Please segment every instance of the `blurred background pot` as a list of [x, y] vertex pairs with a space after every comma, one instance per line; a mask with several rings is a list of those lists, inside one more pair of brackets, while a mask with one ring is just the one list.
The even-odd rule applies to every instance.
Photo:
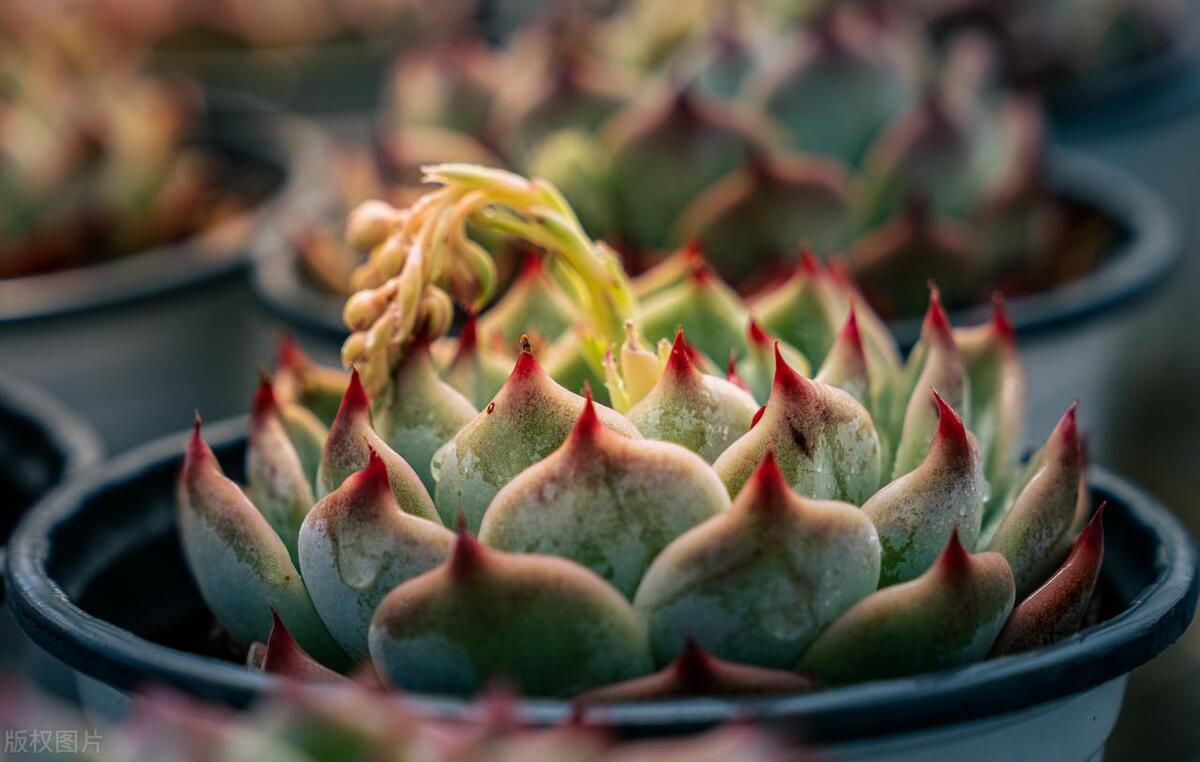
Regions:
[[[1120, 705], [1128, 672], [1154, 657], [1181, 634], [1194, 614], [1198, 589], [1195, 551], [1181, 526], [1167, 511], [1130, 484], [1105, 471], [1092, 470], [1089, 481], [1097, 499], [1108, 499], [1101, 622], [1048, 648], [941, 673], [864, 684], [802, 695], [745, 701], [699, 699], [613, 707], [601, 716], [623, 734], [640, 736], [687, 732], [750, 713], [781, 731], [825, 745], [841, 759], [955, 759], [986, 752], [987, 759], [1043, 757], [1084, 760], [1099, 756]], [[62, 489], [23, 522], [13, 539], [7, 571], [14, 614], [33, 640], [80, 672], [81, 695], [97, 712], [121, 712], [127, 700], [125, 692], [159, 683], [237, 706], [274, 687], [274, 679], [244, 668], [211, 637], [213, 623], [188, 573], [176, 538], [174, 484], [187, 435], [179, 433], [133, 451]], [[240, 478], [244, 457], [244, 418], [209, 426], [209, 439], [229, 476]], [[519, 714], [534, 722], [565, 721], [572, 713], [568, 702], [542, 700], [518, 703]], [[411, 695], [410, 702], [419, 712], [446, 717], [465, 715], [467, 702]]]
[[199, 142], [229, 162], [231, 183], [250, 186], [253, 203], [241, 212], [186, 240], [95, 265], [79, 267], [46, 274], [0, 280], [0, 366], [54, 393], [96, 425], [111, 450], [119, 451], [180, 426], [182, 412], [196, 407], [225, 416], [244, 407], [246, 378], [252, 378], [257, 362], [267, 355], [272, 338], [257, 316], [255, 301], [244, 275], [252, 242], [263, 229], [284, 219], [290, 209], [295, 209], [317, 180], [325, 141], [314, 129], [290, 118], [257, 119], [223, 114], [215, 108], [200, 130]]

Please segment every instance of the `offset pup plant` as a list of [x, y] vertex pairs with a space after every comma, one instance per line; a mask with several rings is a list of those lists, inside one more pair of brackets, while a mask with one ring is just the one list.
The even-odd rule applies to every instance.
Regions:
[[[275, 672], [328, 679], [367, 661], [388, 685], [414, 691], [472, 695], [494, 679], [508, 680], [526, 694], [600, 701], [762, 690], [792, 691], [951, 667], [1050, 643], [1082, 626], [1103, 557], [1100, 512], [1091, 518], [1074, 407], [1066, 413], [1041, 450], [1021, 468], [1025, 379], [1002, 303], [986, 325], [954, 330], [933, 287], [920, 341], [904, 362], [886, 330], [842, 273], [805, 257], [792, 277], [747, 304], [730, 291], [693, 247], [641, 281], [631, 282], [608, 247], [591, 239], [553, 184], [471, 165], [439, 165], [426, 172], [439, 186], [404, 210], [375, 201], [357, 208], [348, 226], [350, 242], [367, 254], [346, 307], [348, 375], [315, 366], [289, 345], [275, 379], [263, 379], [252, 412], [244, 490], [223, 475], [197, 424], [179, 482], [180, 531], [188, 561], [213, 614], [237, 642], [255, 647], [253, 662]], [[570, 324], [534, 321], [529, 290], [519, 284], [493, 303], [494, 265], [466, 231], [468, 226], [517, 238], [544, 251], [536, 276], [542, 300], [558, 303]], [[472, 398], [487, 371], [485, 356], [512, 369], [494, 394]], [[457, 308], [480, 317], [455, 339], [446, 336]]]

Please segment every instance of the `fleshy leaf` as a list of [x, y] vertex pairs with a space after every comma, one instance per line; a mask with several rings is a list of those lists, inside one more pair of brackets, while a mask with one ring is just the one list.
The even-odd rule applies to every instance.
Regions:
[[1066, 553], [1066, 538], [1074, 518], [1078, 501], [1083, 457], [1076, 421], [1076, 405], [1072, 405], [1051, 434], [1042, 450], [1031, 460], [1026, 478], [1010, 508], [1000, 521], [995, 533], [987, 541], [987, 548], [1004, 554], [1012, 566], [1019, 596], [1024, 597], [1041, 585], [1059, 564]]
[[838, 329], [844, 320], [841, 295], [826, 283], [818, 262], [811, 252], [804, 251], [798, 265], [790, 278], [752, 303], [752, 310], [761, 327], [796, 348], [810, 361], [817, 364], [822, 363], [834, 342]]
[[432, 501], [412, 467], [386, 444], [371, 426], [369, 404], [365, 391], [355, 371], [329, 433], [318, 474], [318, 496], [322, 498], [334, 491], [352, 474], [364, 468], [370, 459], [370, 454], [373, 450], [386, 464], [393, 492], [402, 509], [413, 515], [441, 523]]
[[813, 680], [793, 672], [759, 667], [719, 659], [705, 651], [692, 639], [688, 638], [679, 656], [663, 669], [651, 675], [587, 691], [574, 700], [578, 706], [649, 701], [670, 698], [705, 696], [741, 696], [807, 692], [817, 687]]
[[746, 347], [745, 327], [749, 318], [739, 297], [727, 284], [723, 283], [707, 263], [700, 259], [686, 279], [677, 285], [664, 290], [647, 299], [642, 308], [641, 331], [648, 341], [672, 340], [681, 325], [687, 330], [690, 344], [713, 361], [723, 361], [733, 352], [744, 354]]
[[726, 509], [730, 501], [723, 485], [705, 462], [688, 449], [667, 442], [629, 439], [604, 427], [589, 396], [573, 430], [559, 450], [527, 469], [502, 488], [490, 504], [481, 524], [480, 539], [486, 545], [505, 551], [546, 553], [574, 560], [610, 582], [627, 597], [632, 597], [648, 565], [677, 536]]
[[454, 541], [453, 533], [439, 525], [406, 513], [400, 507], [391, 488], [387, 466], [378, 454], [371, 450], [366, 468], [350, 477], [313, 507], [300, 531], [300, 567], [312, 601], [328, 629], [345, 651], [358, 660], [368, 657], [367, 635], [371, 618], [380, 601], [392, 588], [441, 564], [450, 556]]
[[[526, 347], [518, 358], [509, 378], [494, 399], [433, 457], [433, 472], [437, 485], [435, 496], [438, 509], [448, 522], [459, 510], [464, 512], [470, 527], [478, 529], [488, 506], [499, 490], [519, 473], [556, 450], [568, 437], [584, 406], [584, 399], [554, 382]], [[635, 426], [613, 410], [601, 407], [597, 415], [608, 428], [624, 436], [639, 438]]]
[[726, 380], [700, 372], [693, 364], [684, 345], [684, 332], [680, 330], [658, 382], [647, 396], [625, 414], [645, 437], [682, 445], [711, 463], [734, 441], [748, 430], [750, 422], [758, 406], [751, 396]]
[[875, 524], [883, 551], [880, 587], [907, 581], [920, 575], [935, 561], [951, 534], [955, 533], [966, 546], [973, 547], [980, 533], [986, 490], [978, 449], [956, 412], [934, 391], [932, 397], [939, 412], [938, 428], [925, 458], [919, 466], [885, 486], [861, 507]]
[[806, 357], [797, 349], [771, 336], [752, 318], [747, 325], [747, 352], [737, 363], [735, 369], [738, 375], [745, 381], [756, 401], [765, 402], [770, 394], [775, 374], [775, 345], [779, 344], [780, 352], [791, 367], [799, 374], [807, 377], [811, 375], [811, 367]]
[[209, 608], [234, 640], [245, 645], [267, 639], [271, 625], [270, 609], [276, 610], [300, 643], [325, 664], [336, 667], [346, 664], [346, 656], [328, 633], [312, 605], [304, 585], [282, 541], [236, 483], [225, 477], [210, 447], [203, 441], [198, 420], [187, 449], [177, 488], [177, 506], [180, 534], [187, 563]]
[[917, 579], [875, 592], [856, 604], [820, 634], [800, 660], [800, 669], [825, 682], [834, 684], [899, 677], [963, 665], [982, 660], [989, 652], [1014, 605], [1014, 581], [1006, 559], [998, 553], [969, 554], [954, 533], [935, 564]]
[[296, 403], [309, 410], [326, 426], [330, 425], [335, 416], [349, 381], [349, 374], [340, 370], [319, 365], [305, 354], [291, 337], [285, 335], [280, 338], [277, 353], [277, 364], [274, 382], [275, 391], [279, 401]]
[[970, 387], [970, 417], [973, 432], [977, 438], [989, 488], [988, 516], [992, 516], [1003, 507], [1013, 475], [1017, 474], [1019, 460], [1024, 440], [1027, 391], [1027, 380], [1017, 347], [1015, 332], [1005, 313], [1002, 298], [997, 294], [994, 299], [993, 318], [984, 325], [955, 331], [955, 338], [963, 357]]
[[877, 533], [865, 513], [849, 503], [804, 499], [791, 490], [769, 452], [728, 511], [694, 528], [669, 545], [652, 564], [635, 596], [635, 606], [649, 626], [652, 649], [661, 664], [676, 656], [689, 636], [720, 658], [766, 667], [792, 668], [812, 638], [850, 606], [875, 590], [879, 576], [880, 548]]
[[436, 484], [432, 475], [431, 461], [435, 452], [477, 414], [475, 407], [459, 392], [438, 377], [431, 354], [428, 339], [419, 337], [396, 367], [388, 393], [372, 405], [372, 421], [377, 432], [389, 446], [414, 469], [429, 494], [434, 492]]
[[272, 611], [272, 626], [266, 643], [260, 651], [251, 650], [251, 663], [247, 666], [271, 674], [307, 683], [346, 683], [346, 678], [322, 665], [310, 656], [292, 636], [277, 613]]
[[511, 358], [480, 342], [475, 315], [470, 314], [455, 345], [455, 351], [441, 371], [441, 375], [449, 385], [466, 397], [475, 408], [480, 408], [492, 398], [504, 383], [511, 366]]
[[936, 287], [931, 287], [929, 308], [924, 319], [920, 340], [911, 352], [906, 370], [906, 392], [898, 400], [896, 423], [896, 449], [891, 477], [896, 478], [912, 470], [923, 461], [938, 426], [939, 414], [937, 406], [928, 394], [929, 389], [936, 389], [943, 400], [963, 416], [969, 408], [969, 387], [962, 356], [954, 340], [948, 317], [943, 309]]
[[282, 422], [279, 406], [270, 380], [263, 378], [254, 398], [246, 456], [247, 493], [251, 501], [262, 513], [287, 548], [294, 564], [297, 562], [296, 545], [299, 528], [314, 501], [311, 482], [289, 437]]
[[538, 335], [551, 342], [565, 331], [576, 320], [574, 307], [545, 272], [539, 255], [532, 251], [527, 253], [520, 273], [504, 295], [479, 318], [478, 327], [479, 335], [486, 344], [495, 339], [506, 345], [515, 344], [523, 334]]
[[1057, 572], [1026, 598], [1015, 608], [998, 638], [993, 650], [993, 656], [1017, 653], [1051, 644], [1078, 631], [1090, 605], [1103, 561], [1104, 545], [1102, 518], [1106, 505], [1102, 503], [1084, 530], [1076, 540], [1070, 553]]
[[737, 495], [768, 452], [773, 452], [788, 484], [802, 495], [819, 499], [843, 500], [860, 505], [879, 487], [881, 472], [881, 446], [875, 427], [867, 410], [845, 391], [801, 377], [780, 356], [777, 347], [774, 385], [762, 416], [748, 432], [732, 444], [713, 464], [732, 496]]
[[396, 587], [381, 603], [372, 622], [369, 641], [373, 660], [388, 684], [410, 690], [430, 693], [473, 694], [492, 680], [503, 679], [528, 696], [570, 695], [582, 690], [648, 673], [653, 668], [643, 624], [619, 592], [592, 572], [568, 560], [537, 554], [510, 554], [485, 548], [461, 528], [454, 554], [446, 564]]

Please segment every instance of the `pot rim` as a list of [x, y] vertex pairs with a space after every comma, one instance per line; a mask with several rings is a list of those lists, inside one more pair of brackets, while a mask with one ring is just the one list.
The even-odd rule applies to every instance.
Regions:
[[1188, 28], [1181, 34], [1173, 36], [1162, 48], [1138, 60], [1114, 66], [1060, 82], [1045, 91], [1045, 104], [1055, 132], [1074, 138], [1094, 138], [1130, 131], [1147, 129], [1190, 112], [1200, 105], [1200, 66], [1197, 29], [1185, 19]]
[[[1129, 174], [1107, 163], [1071, 149], [1053, 146], [1047, 153], [1050, 184], [1064, 198], [1095, 206], [1124, 228], [1122, 240], [1118, 241], [1112, 255], [1102, 265], [1078, 279], [1038, 292], [1005, 299], [1015, 331], [1023, 338], [1041, 335], [1087, 321], [1137, 299], [1162, 284], [1178, 262], [1182, 250], [1180, 227], [1157, 194]], [[341, 320], [343, 298], [322, 293], [307, 283], [298, 269], [294, 250], [276, 231], [257, 240], [253, 260], [252, 281], [257, 295], [270, 311], [290, 326], [318, 335], [324, 340], [340, 343], [348, 334]], [[901, 349], [910, 348], [920, 336], [921, 317], [887, 321]], [[991, 310], [990, 303], [952, 311], [949, 316], [955, 325], [971, 325], [986, 322]]]
[[[1178, 519], [1134, 485], [1101, 468], [1090, 469], [1089, 484], [1098, 496], [1107, 498], [1153, 539], [1154, 579], [1115, 617], [1037, 651], [906, 678], [863, 683], [795, 696], [734, 700], [696, 698], [607, 707], [587, 716], [639, 733], [692, 730], [747, 715], [794, 730], [803, 726], [812, 736], [863, 737], [980, 719], [1080, 692], [1126, 673], [1157, 655], [1181, 635], [1193, 618], [1199, 589], [1196, 548]], [[135, 449], [56, 490], [24, 518], [13, 537], [7, 568], [13, 613], [22, 627], [37, 644], [78, 670], [127, 690], [154, 680], [206, 697], [240, 705], [283, 684], [279, 679], [231, 663], [158, 645], [81, 611], [45, 571], [55, 531], [68, 524], [89, 497], [108, 488], [136, 482], [146, 471], [174, 467], [181, 459], [188, 435], [180, 432]], [[463, 699], [399, 694], [418, 714], [462, 720], [474, 716], [470, 702]], [[518, 701], [520, 718], [537, 724], [564, 721], [573, 713], [570, 702], [543, 699]], [[208, 426], [207, 439], [218, 452], [238, 447], [245, 441], [246, 417], [239, 417]], [[1117, 547], [1125, 538], [1113, 531], [1108, 542]], [[863, 710], [869, 710], [871, 728], [863, 729]]]
[[[69, 315], [81, 312], [120, 306], [236, 274], [249, 265], [250, 253], [262, 232], [315, 192], [327, 147], [320, 130], [297, 117], [274, 115], [268, 120], [263, 114], [231, 116], [218, 109], [206, 115], [208, 123], [201, 131], [201, 143], [240, 148], [279, 167], [283, 175], [279, 186], [249, 209], [178, 242], [153, 247], [107, 262], [81, 266], [40, 275], [0, 279], [0, 326]], [[206, 239], [224, 240], [243, 227], [247, 230], [241, 243], [224, 248], [206, 246]]]
[[[0, 410], [15, 417], [23, 419], [37, 427], [52, 448], [60, 454], [63, 460], [62, 472], [57, 483], [62, 484], [98, 462], [103, 458], [105, 448], [96, 430], [81, 417], [55, 398], [36, 387], [7, 374], [0, 374]], [[4, 565], [7, 550], [4, 541], [0, 537], [0, 568]], [[0, 576], [0, 603], [5, 599], [5, 580]], [[34, 507], [28, 505], [26, 512]]]

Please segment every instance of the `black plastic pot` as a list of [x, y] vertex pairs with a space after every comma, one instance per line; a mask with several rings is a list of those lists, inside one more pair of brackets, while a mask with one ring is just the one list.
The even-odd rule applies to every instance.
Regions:
[[[59, 484], [100, 460], [103, 452], [98, 436], [87, 424], [55, 400], [37, 389], [0, 374], [0, 566], [6, 553], [6, 542], [17, 521], [43, 496]], [[21, 633], [5, 610], [0, 613], [0, 668], [13, 666], [21, 650]], [[4, 584], [0, 579], [0, 600], [4, 599]]]
[[[939, 673], [828, 690], [812, 694], [756, 700], [683, 700], [614, 707], [603, 717], [631, 736], [686, 732], [751, 713], [777, 728], [854, 753], [914, 754], [918, 757], [991, 748], [1000, 734], [1015, 755], [1044, 756], [1055, 743], [1070, 751], [1056, 758], [1090, 759], [1102, 747], [1119, 708], [1126, 675], [1176, 641], [1193, 617], [1197, 596], [1197, 555], [1184, 529], [1167, 511], [1130, 484], [1099, 469], [1089, 479], [1097, 497], [1109, 499], [1103, 584], [1111, 617], [1049, 648]], [[179, 433], [129, 453], [56, 492], [23, 521], [11, 543], [7, 571], [14, 615], [35, 642], [82, 673], [83, 692], [105, 710], [125, 692], [154, 682], [207, 698], [239, 706], [274, 688], [275, 679], [234, 664], [183, 650], [202, 642], [211, 620], [186, 567], [176, 538], [174, 485], [187, 435]], [[234, 419], [208, 428], [207, 435], [227, 472], [237, 479], [243, 470], [245, 419]], [[554, 701], [520, 702], [518, 712], [531, 721], [554, 722], [570, 716], [570, 705]], [[466, 716], [469, 707], [460, 700], [409, 696], [418, 711], [444, 717]]]
[[217, 417], [245, 410], [247, 382], [269, 352], [272, 338], [244, 275], [254, 238], [283, 219], [319, 187], [325, 144], [319, 132], [294, 119], [209, 116], [199, 141], [234, 164], [237, 181], [253, 176], [269, 189], [250, 210], [226, 221], [204, 235], [109, 262], [40, 276], [0, 280], [0, 366], [50, 391], [95, 424], [111, 449], [118, 451], [180, 427], [193, 407]]
[[[1070, 150], [1053, 150], [1049, 162], [1050, 185], [1059, 197], [1101, 212], [1117, 229], [1116, 245], [1099, 267], [1085, 276], [1043, 292], [1012, 298], [1006, 303], [1018, 334], [1030, 380], [1030, 430], [1037, 437], [1044, 436], [1074, 399], [1081, 400], [1081, 418], [1091, 432], [1103, 427], [1098, 411], [1107, 382], [1106, 365], [1096, 361], [1106, 356], [1126, 324], [1116, 313], [1165, 282], [1180, 254], [1180, 233], [1175, 220], [1158, 197], [1131, 176], [1107, 164]], [[342, 297], [317, 290], [303, 274], [293, 249], [278, 234], [261, 238], [255, 258], [254, 285], [261, 300], [316, 352], [334, 359], [347, 333], [341, 320]], [[889, 324], [903, 349], [910, 348], [920, 334], [920, 318], [893, 321]], [[991, 308], [988, 304], [972, 309], [956, 311], [950, 316], [956, 326], [986, 321]]]

